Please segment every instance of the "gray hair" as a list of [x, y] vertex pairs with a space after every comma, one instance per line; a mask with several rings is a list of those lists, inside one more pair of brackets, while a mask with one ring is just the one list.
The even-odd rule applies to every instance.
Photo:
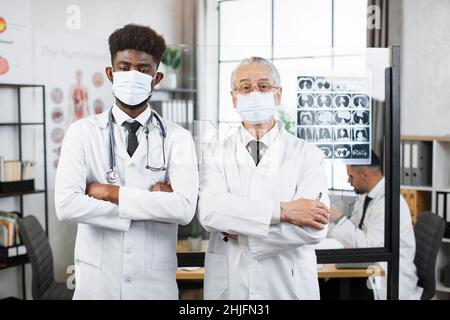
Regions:
[[233, 70], [231, 76], [231, 88], [233, 89], [235, 88], [236, 74], [238, 70], [242, 67], [253, 64], [262, 64], [267, 66], [271, 69], [273, 78], [276, 86], [281, 86], [281, 80], [280, 75], [275, 65], [268, 60], [261, 57], [258, 57], [254, 56], [252, 57], [243, 59], [239, 63]]

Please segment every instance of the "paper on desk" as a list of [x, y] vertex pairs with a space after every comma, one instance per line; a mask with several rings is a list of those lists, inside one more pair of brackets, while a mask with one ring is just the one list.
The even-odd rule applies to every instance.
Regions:
[[191, 271], [197, 270], [202, 268], [200, 267], [179, 267], [176, 269], [180, 270]]

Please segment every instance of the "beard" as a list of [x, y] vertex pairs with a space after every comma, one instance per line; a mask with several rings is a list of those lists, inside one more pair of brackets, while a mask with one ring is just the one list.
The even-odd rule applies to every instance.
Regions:
[[130, 105], [123, 102], [120, 99], [116, 98], [120, 103], [122, 106], [129, 110], [135, 110], [140, 108], [147, 104], [150, 98], [151, 97], [149, 97], [142, 102], [136, 105]]

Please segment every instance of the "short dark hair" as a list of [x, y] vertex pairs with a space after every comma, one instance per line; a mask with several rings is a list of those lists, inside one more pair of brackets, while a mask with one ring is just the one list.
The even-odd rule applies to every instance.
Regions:
[[113, 59], [117, 52], [129, 49], [132, 49], [150, 54], [153, 58], [155, 62], [159, 65], [166, 47], [164, 38], [151, 28], [146, 26], [133, 24], [129, 24], [121, 28], [114, 31], [110, 36], [108, 41], [111, 57]]
[[371, 152], [371, 160], [370, 164], [360, 165], [350, 165], [353, 167], [363, 167], [378, 168], [383, 174], [383, 167], [380, 159], [373, 149]]

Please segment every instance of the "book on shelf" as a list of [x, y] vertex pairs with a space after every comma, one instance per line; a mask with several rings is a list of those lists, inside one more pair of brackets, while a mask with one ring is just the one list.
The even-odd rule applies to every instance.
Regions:
[[36, 166], [36, 161], [29, 161], [9, 160], [5, 160], [3, 156], [0, 156], [0, 182], [11, 182], [25, 180], [30, 180], [34, 179], [34, 170]]
[[0, 246], [8, 247], [21, 244], [19, 232], [19, 226], [18, 222], [19, 216], [17, 213], [12, 212], [0, 211]]

